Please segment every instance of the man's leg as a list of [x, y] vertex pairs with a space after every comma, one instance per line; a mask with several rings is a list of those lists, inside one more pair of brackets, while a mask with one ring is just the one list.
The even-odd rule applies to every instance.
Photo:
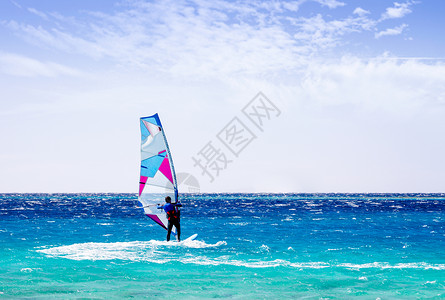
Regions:
[[167, 241], [171, 240], [170, 239], [171, 232], [173, 227], [173, 222], [169, 220], [168, 223], [168, 228], [167, 237]]
[[180, 223], [179, 219], [176, 219], [175, 224], [175, 226], [177, 230], [177, 240], [180, 241], [180, 232], [181, 234], [180, 227]]

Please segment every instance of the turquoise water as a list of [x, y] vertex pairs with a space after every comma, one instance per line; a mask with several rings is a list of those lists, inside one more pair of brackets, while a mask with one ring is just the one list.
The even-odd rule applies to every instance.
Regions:
[[381, 299], [445, 298], [445, 194], [212, 194], [184, 195], [182, 201], [181, 225], [184, 238], [199, 233], [197, 240], [178, 243], [164, 241], [166, 232], [141, 213], [135, 194], [2, 194], [0, 198], [0, 298], [10, 299], [89, 298], [101, 299], [118, 298], [231, 298], [240, 299], [277, 298], [342, 299], [346, 298]]

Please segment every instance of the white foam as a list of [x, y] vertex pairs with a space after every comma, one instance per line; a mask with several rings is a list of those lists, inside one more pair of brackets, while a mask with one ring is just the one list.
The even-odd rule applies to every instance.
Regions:
[[270, 247], [266, 246], [268, 245], [263, 244], [263, 245], [258, 248], [262, 251], [269, 252], [270, 252]]
[[236, 226], [245, 226], [249, 224], [248, 222], [239, 222], [237, 223], [231, 222], [228, 224]]
[[360, 206], [355, 203], [350, 201], [345, 201], [346, 204], [351, 207], [355, 207], [356, 208]]
[[28, 273], [32, 272], [32, 269], [30, 268], [23, 268], [19, 271], [23, 272]]
[[150, 240], [148, 243], [152, 245], [164, 246], [175, 247], [179, 247], [194, 248], [198, 249], [207, 248], [211, 248], [218, 247], [223, 245], [227, 245], [228, 244], [224, 241], [218, 241], [217, 243], [213, 244], [208, 244], [202, 241], [196, 240], [185, 240], [180, 242], [172, 241], [169, 242], [165, 241]]
[[39, 271], [40, 269], [40, 271], [43, 269], [39, 268], [23, 268], [19, 271], [26, 273], [30, 273], [34, 271]]
[[274, 260], [270, 261], [252, 260], [242, 261], [244, 260], [232, 260], [225, 257], [214, 258], [200, 257], [192, 257], [188, 258], [179, 260], [184, 263], [189, 263], [201, 265], [228, 265], [244, 267], [251, 268], [267, 268], [284, 267], [305, 268], [309, 268], [316, 269], [329, 267], [327, 264], [318, 262], [310, 263], [292, 263], [288, 261], [279, 259]]
[[445, 270], [445, 264], [431, 264], [423, 262], [407, 263], [402, 263], [392, 264], [384, 262], [372, 262], [374, 263], [355, 264], [347, 263], [339, 264], [338, 267], [344, 267], [352, 269], [363, 269], [367, 268], [388, 269], [421, 269], [428, 270], [426, 269], [441, 270]]
[[[196, 249], [215, 248], [228, 244], [224, 241], [220, 241], [214, 244], [208, 244], [202, 241], [195, 240], [191, 240], [180, 242], [171, 242], [151, 240], [151, 241], [118, 242], [114, 243], [82, 243], [70, 245], [38, 249], [36, 251], [51, 257], [57, 257], [75, 260], [110, 260], [141, 261], [161, 264], [169, 262], [178, 262], [186, 264], [203, 265], [227, 265], [251, 268], [266, 268], [285, 267], [303, 269], [342, 268], [355, 270], [364, 269], [411, 269], [434, 270], [445, 270], [445, 264], [434, 264], [423, 262], [401, 263], [391, 264], [387, 262], [377, 262], [357, 264], [355, 263], [348, 263], [332, 264], [325, 262], [293, 262], [281, 259], [269, 260], [264, 260], [260, 258], [252, 259], [232, 259], [233, 255], [225, 255], [217, 257], [208, 257], [202, 254], [203, 252], [198, 253], [194, 250], [179, 254], [170, 248], [187, 249]], [[263, 251], [269, 251], [268, 246], [263, 245], [259, 248]], [[33, 271], [33, 269], [25, 268], [21, 272], [28, 272]], [[367, 277], [360, 277], [359, 280], [367, 281]], [[290, 246], [287, 250], [293, 250]]]
[[330, 266], [325, 263], [313, 262], [307, 263], [292, 263], [288, 261], [279, 259], [270, 261], [254, 260], [241, 260], [231, 259], [227, 256], [223, 256], [212, 258], [204, 256], [189, 254], [181, 256], [174, 256], [167, 251], [159, 250], [159, 246], [176, 247], [182, 247], [187, 243], [189, 248], [217, 247], [221, 245], [227, 245], [223, 240], [215, 244], [206, 244], [203, 242], [194, 240], [181, 243], [160, 241], [138, 242], [100, 243], [87, 243], [70, 245], [37, 250], [37, 251], [53, 257], [60, 257], [75, 260], [117, 260], [142, 261], [161, 264], [174, 261], [187, 264], [202, 265], [227, 265], [251, 268], [288, 267], [301, 268], [325, 268]]
[[[180, 242], [172, 242], [150, 240], [152, 241], [117, 242], [115, 243], [82, 243], [64, 246], [53, 247], [49, 248], [35, 250], [38, 252], [43, 253], [49, 256], [66, 258], [74, 260], [112, 260], [117, 259], [121, 260], [142, 261], [140, 260], [158, 262], [159, 253], [163, 254], [163, 252], [158, 250], [175, 247], [201, 249], [206, 248], [213, 248], [228, 244], [224, 241], [220, 241], [214, 244], [208, 244], [202, 241], [194, 240], [187, 240]], [[162, 263], [170, 260], [161, 260]]]

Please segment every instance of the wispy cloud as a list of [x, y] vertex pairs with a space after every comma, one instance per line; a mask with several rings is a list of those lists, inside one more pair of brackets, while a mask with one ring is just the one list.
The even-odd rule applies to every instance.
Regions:
[[11, 0], [11, 3], [15, 6], [20, 9], [23, 7], [15, 1]]
[[[380, 20], [371, 19], [368, 11], [357, 7], [352, 14], [341, 17], [334, 18], [321, 12], [311, 17], [306, 17], [298, 14], [299, 8], [306, 3], [312, 1], [330, 9], [345, 6], [344, 2], [333, 0], [310, 0], [262, 2], [236, 2], [219, 0], [210, 2], [199, 0], [193, 1], [138, 1], [122, 3], [120, 11], [114, 13], [90, 12], [78, 19], [51, 12], [45, 12], [29, 9], [31, 13], [38, 15], [46, 20], [45, 24], [34, 25], [11, 20], [6, 25], [28, 41], [34, 44], [70, 53], [79, 53], [95, 59], [110, 58], [119, 64], [147, 70], [157, 70], [179, 75], [206, 76], [210, 74], [229, 75], [243, 73], [262, 74], [303, 67], [321, 51], [328, 51], [342, 44], [347, 34], [375, 30]], [[388, 9], [384, 14], [394, 17], [406, 14], [411, 1], [403, 4], [395, 3], [393, 9]], [[407, 26], [403, 25], [399, 28], [389, 29], [376, 34], [376, 38], [385, 35], [396, 34], [394, 30], [402, 30]]]
[[346, 5], [345, 4], [345, 3], [340, 1], [332, 0], [317, 0], [315, 1], [321, 4], [321, 5], [326, 6], [332, 9]]
[[361, 8], [362, 7], [357, 7], [353, 12], [353, 14], [355, 14], [363, 17], [364, 16], [370, 13], [370, 12], [366, 10]]
[[403, 31], [404, 29], [408, 27], [408, 25], [407, 24], [403, 24], [394, 28], [389, 28], [385, 30], [379, 32], [375, 34], [375, 38], [377, 38], [377, 39], [383, 36], [389, 36], [400, 35]]
[[356, 57], [345, 57], [340, 61], [332, 63], [325, 63], [315, 62], [309, 66], [305, 79], [301, 85], [307, 99], [320, 103], [320, 107], [344, 105], [350, 105], [368, 111], [386, 111], [396, 115], [410, 115], [419, 113], [419, 108], [426, 109], [431, 106], [443, 110], [445, 103], [445, 66], [441, 63], [426, 63], [418, 59], [407, 60], [389, 56], [385, 56], [365, 61]]
[[51, 62], [44, 62], [40, 61], [27, 57], [15, 54], [8, 53], [4, 53], [0, 52], [0, 72], [5, 74], [17, 76], [30, 77], [40, 76], [49, 77], [55, 77], [60, 75], [77, 76], [81, 75], [81, 72], [75, 69], [59, 64]]
[[402, 3], [394, 2], [394, 6], [386, 9], [385, 13], [382, 14], [382, 19], [388, 19], [401, 18], [408, 14], [412, 12], [410, 8], [410, 6], [415, 3], [411, 1], [407, 1], [409, 2]]
[[369, 30], [375, 26], [375, 21], [365, 17], [350, 17], [329, 21], [325, 20], [321, 14], [317, 14], [315, 17], [309, 18], [300, 18], [300, 27], [301, 31], [294, 35], [297, 40], [304, 41], [307, 45], [311, 45], [315, 51], [319, 48], [324, 49], [329, 47], [333, 47], [341, 43], [341, 38], [345, 35], [352, 32], [360, 32]]
[[46, 14], [42, 12], [37, 10], [37, 9], [32, 8], [28, 8], [28, 11], [42, 18], [43, 19], [47, 20], [48, 18]]

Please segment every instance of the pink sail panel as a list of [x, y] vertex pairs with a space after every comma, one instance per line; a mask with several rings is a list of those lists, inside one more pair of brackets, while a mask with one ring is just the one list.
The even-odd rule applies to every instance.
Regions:
[[165, 229], [167, 229], [163, 223], [162, 222], [157, 215], [151, 214], [145, 214], [149, 217], [154, 221], [160, 225]]
[[145, 186], [146, 180], [147, 182], [148, 177], [144, 176], [140, 176], [140, 183], [139, 192], [139, 196], [141, 195], [143, 190]]
[[171, 171], [170, 165], [168, 157], [168, 155], [166, 155], [166, 156], [161, 164], [160, 168], [159, 166], [159, 171], [167, 177], [172, 184], [173, 184], [173, 177]]

